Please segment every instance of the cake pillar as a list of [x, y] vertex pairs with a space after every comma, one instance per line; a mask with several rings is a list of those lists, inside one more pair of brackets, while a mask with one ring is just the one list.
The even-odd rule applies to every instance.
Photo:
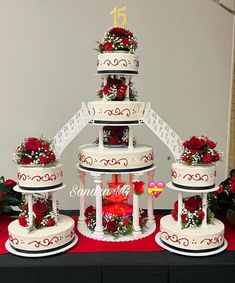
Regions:
[[103, 138], [103, 130], [102, 126], [99, 130], [99, 149], [102, 149], [100, 150], [104, 149]]
[[[134, 190], [133, 193], [133, 235], [136, 236], [140, 235], [141, 233], [141, 228], [139, 224], [139, 197], [138, 195], [134, 193]], [[140, 178], [141, 173], [136, 173], [132, 175], [134, 179], [133, 181], [139, 181], [139, 176]]]
[[[153, 211], [153, 196], [149, 194], [147, 196], [147, 202], [148, 208], [147, 206], [148, 218], [148, 222], [151, 223], [155, 223], [155, 219]], [[152, 182], [153, 181], [154, 171], [156, 170], [152, 170], [147, 173], [148, 179], [148, 183]]]
[[29, 227], [32, 227], [33, 223], [33, 206], [32, 195], [30, 192], [28, 195], [27, 193], [28, 208], [29, 225]]
[[96, 195], [95, 193], [96, 199], [96, 226], [93, 234], [100, 238], [102, 238], [104, 234], [103, 230], [103, 226], [102, 219], [103, 219], [102, 214], [102, 174], [96, 173], [92, 173], [91, 175], [93, 176], [95, 185], [96, 187]]
[[133, 130], [131, 126], [129, 126], [129, 137], [128, 148], [129, 150], [133, 150], [134, 149], [133, 142]]
[[55, 221], [56, 223], [58, 219], [57, 206], [56, 192], [51, 192], [52, 206], [55, 217]]
[[132, 183], [133, 179], [133, 175], [131, 174], [129, 174], [129, 202], [132, 206], [133, 202], [133, 184]]
[[202, 209], [204, 213], [204, 219], [202, 221], [202, 227], [205, 227], [206, 229], [207, 225], [207, 209], [208, 205], [207, 198], [207, 193], [202, 193]]
[[[103, 80], [103, 85], [106, 86], [107, 84], [107, 78], [109, 77], [104, 75], [102, 78]], [[106, 99], [106, 95], [103, 95], [103, 101], [104, 101], [108, 100]]]
[[182, 192], [178, 192], [178, 219], [177, 224], [180, 228], [181, 226], [181, 219], [182, 211], [183, 199]]
[[78, 223], [81, 224], [85, 224], [85, 219], [86, 219], [84, 214], [85, 212], [85, 179], [86, 173], [82, 171], [79, 170], [80, 184], [81, 195], [80, 196], [80, 211]]
[[129, 100], [130, 92], [130, 76], [126, 76], [126, 81], [125, 81], [127, 88], [127, 90], [125, 100]]

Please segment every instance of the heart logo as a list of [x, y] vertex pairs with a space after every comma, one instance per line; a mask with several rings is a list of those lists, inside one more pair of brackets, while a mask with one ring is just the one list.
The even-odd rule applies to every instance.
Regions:
[[149, 182], [148, 187], [148, 192], [151, 196], [152, 195], [157, 198], [164, 190], [165, 188], [165, 186], [163, 182], [159, 182], [155, 183], [153, 182]]

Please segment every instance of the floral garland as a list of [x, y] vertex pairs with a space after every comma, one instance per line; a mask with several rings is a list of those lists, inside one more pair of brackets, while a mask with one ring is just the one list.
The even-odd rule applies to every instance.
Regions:
[[137, 99], [137, 92], [133, 87], [133, 82], [129, 82], [128, 86], [125, 83], [125, 77], [114, 75], [109, 75], [107, 79], [107, 84], [102, 83], [98, 91], [97, 90], [97, 95], [101, 98], [105, 97], [107, 101], [122, 101], [124, 100], [126, 96], [126, 92], [129, 85], [129, 100], [132, 101], [136, 101]]
[[216, 143], [208, 138], [209, 137], [203, 136], [199, 137], [193, 136], [190, 140], [186, 140], [183, 144], [183, 151], [181, 157], [181, 161], [189, 165], [195, 165], [199, 164], [200, 165], [210, 164], [218, 161], [221, 160], [221, 153], [215, 150], [216, 144]]
[[[193, 228], [198, 227], [201, 225], [203, 218], [204, 220], [205, 215], [202, 209], [202, 200], [200, 196], [196, 195], [197, 196], [188, 197], [183, 199], [182, 210], [181, 219], [182, 229], [187, 228]], [[174, 204], [174, 208], [171, 213], [174, 220], [178, 221], [178, 202], [177, 200]], [[211, 223], [213, 221], [214, 215], [208, 207], [207, 214], [207, 223]]]
[[[133, 231], [133, 218], [130, 214], [130, 216], [116, 216], [109, 214], [103, 214], [103, 221], [104, 233], [110, 235], [111, 235], [115, 238], [122, 236], [130, 235]], [[86, 218], [86, 222], [87, 226], [92, 232], [95, 230], [96, 224], [96, 210], [94, 206], [90, 206], [88, 207], [87, 207], [84, 214]], [[147, 216], [145, 211], [141, 210], [139, 216], [139, 223], [142, 231], [145, 229], [147, 221]]]
[[56, 159], [55, 155], [51, 148], [51, 142], [42, 137], [40, 138], [30, 137], [26, 139], [18, 146], [14, 155], [15, 162], [19, 165], [37, 165], [46, 166], [44, 165], [55, 163]]
[[38, 194], [37, 196], [33, 195], [33, 224], [30, 228], [29, 225], [29, 217], [28, 208], [28, 204], [25, 199], [21, 205], [21, 210], [18, 221], [20, 225], [24, 227], [28, 227], [29, 230], [40, 229], [44, 227], [50, 227], [56, 225], [55, 216], [52, 205], [52, 201], [50, 197], [47, 198], [42, 196]]
[[97, 41], [98, 46], [97, 51], [101, 53], [105, 52], [109, 52], [121, 50], [126, 51], [132, 53], [136, 50], [138, 45], [136, 37], [134, 37], [133, 33], [123, 28], [118, 27], [114, 27], [104, 34], [104, 38], [100, 41]]

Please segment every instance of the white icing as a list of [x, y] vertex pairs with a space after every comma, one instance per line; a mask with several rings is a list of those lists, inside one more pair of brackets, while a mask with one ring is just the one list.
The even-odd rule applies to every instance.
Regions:
[[74, 226], [75, 224], [74, 220], [70, 217], [62, 215], [59, 215], [57, 225], [51, 227], [47, 227], [29, 232], [26, 227], [23, 227], [20, 225], [18, 220], [15, 220], [9, 224], [8, 229], [9, 236], [9, 240], [12, 246], [18, 249], [29, 251], [42, 251], [57, 248], [64, 245], [68, 243], [73, 239], [74, 235]]
[[178, 226], [176, 221], [172, 217], [170, 214], [161, 218], [160, 223], [161, 240], [166, 243], [174, 247], [179, 248], [186, 250], [205, 250], [212, 249], [218, 247], [222, 245], [224, 240], [224, 224], [220, 220], [216, 219], [213, 220], [213, 223], [209, 224], [208, 223], [208, 227], [202, 227], [202, 226], [194, 228], [190, 228], [182, 229]]
[[17, 175], [19, 186], [23, 187], [36, 188], [42, 188], [54, 186], [61, 184], [62, 184], [63, 180], [63, 175], [62, 166], [59, 162], [57, 164], [49, 166], [27, 166], [19, 165], [18, 168], [18, 173]]
[[144, 102], [130, 101], [94, 101], [92, 102], [88, 102], [88, 107], [91, 115], [93, 115], [93, 120], [96, 121], [104, 121], [108, 123], [108, 121], [117, 122], [124, 122], [139, 121], [140, 119], [140, 111], [144, 106]]
[[153, 151], [151, 146], [145, 145], [138, 145], [130, 150], [127, 148], [114, 148], [108, 147], [110, 148], [99, 149], [98, 145], [90, 144], [84, 145], [79, 147], [79, 164], [89, 169], [116, 170], [122, 170], [139, 169], [151, 166], [153, 163]]
[[119, 72], [123, 72], [138, 73], [139, 63], [139, 61], [138, 56], [129, 53], [123, 52], [108, 52], [106, 53], [101, 53], [98, 55], [97, 64], [97, 71], [98, 73], [107, 72], [114, 72], [118, 73]]
[[174, 184], [189, 187], [206, 187], [215, 185], [216, 167], [215, 165], [199, 166], [192, 166], [181, 163], [176, 163], [172, 164], [172, 181]]

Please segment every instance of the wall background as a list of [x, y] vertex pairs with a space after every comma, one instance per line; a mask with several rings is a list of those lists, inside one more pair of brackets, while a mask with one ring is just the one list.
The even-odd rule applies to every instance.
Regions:
[[[12, 162], [12, 153], [24, 137], [45, 135], [52, 138], [80, 107], [82, 101], [96, 100], [96, 91], [101, 80], [95, 75], [97, 53], [92, 50], [95, 46], [95, 40], [101, 39], [103, 33], [114, 23], [110, 12], [114, 6], [127, 6], [127, 27], [133, 31], [139, 40], [140, 75], [135, 78], [135, 85], [138, 91], [140, 100], [151, 101], [153, 107], [184, 140], [194, 134], [198, 135], [205, 134], [213, 137], [224, 152], [226, 160], [228, 139], [227, 134], [230, 92], [233, 21], [233, 16], [210, 0], [132, 0], [124, 1], [102, 0], [97, 1], [71, 0], [14, 0], [8, 1], [0, 0], [0, 114], [1, 143], [0, 150], [0, 174], [14, 179], [16, 170]], [[61, 208], [78, 209], [79, 198], [70, 199], [69, 193], [73, 185], [78, 183], [75, 166], [77, 162], [78, 146], [95, 140], [98, 133], [94, 127], [87, 126], [65, 151], [61, 159], [64, 167], [67, 189], [58, 194]], [[136, 127], [136, 137], [139, 142], [153, 145], [158, 168], [155, 179], [167, 182], [170, 178], [170, 170], [173, 159], [168, 160], [169, 152], [147, 127]], [[166, 190], [155, 203], [155, 208], [170, 208], [177, 194]], [[225, 161], [218, 164], [218, 182], [225, 177]], [[142, 207], [146, 205], [142, 196]]]

